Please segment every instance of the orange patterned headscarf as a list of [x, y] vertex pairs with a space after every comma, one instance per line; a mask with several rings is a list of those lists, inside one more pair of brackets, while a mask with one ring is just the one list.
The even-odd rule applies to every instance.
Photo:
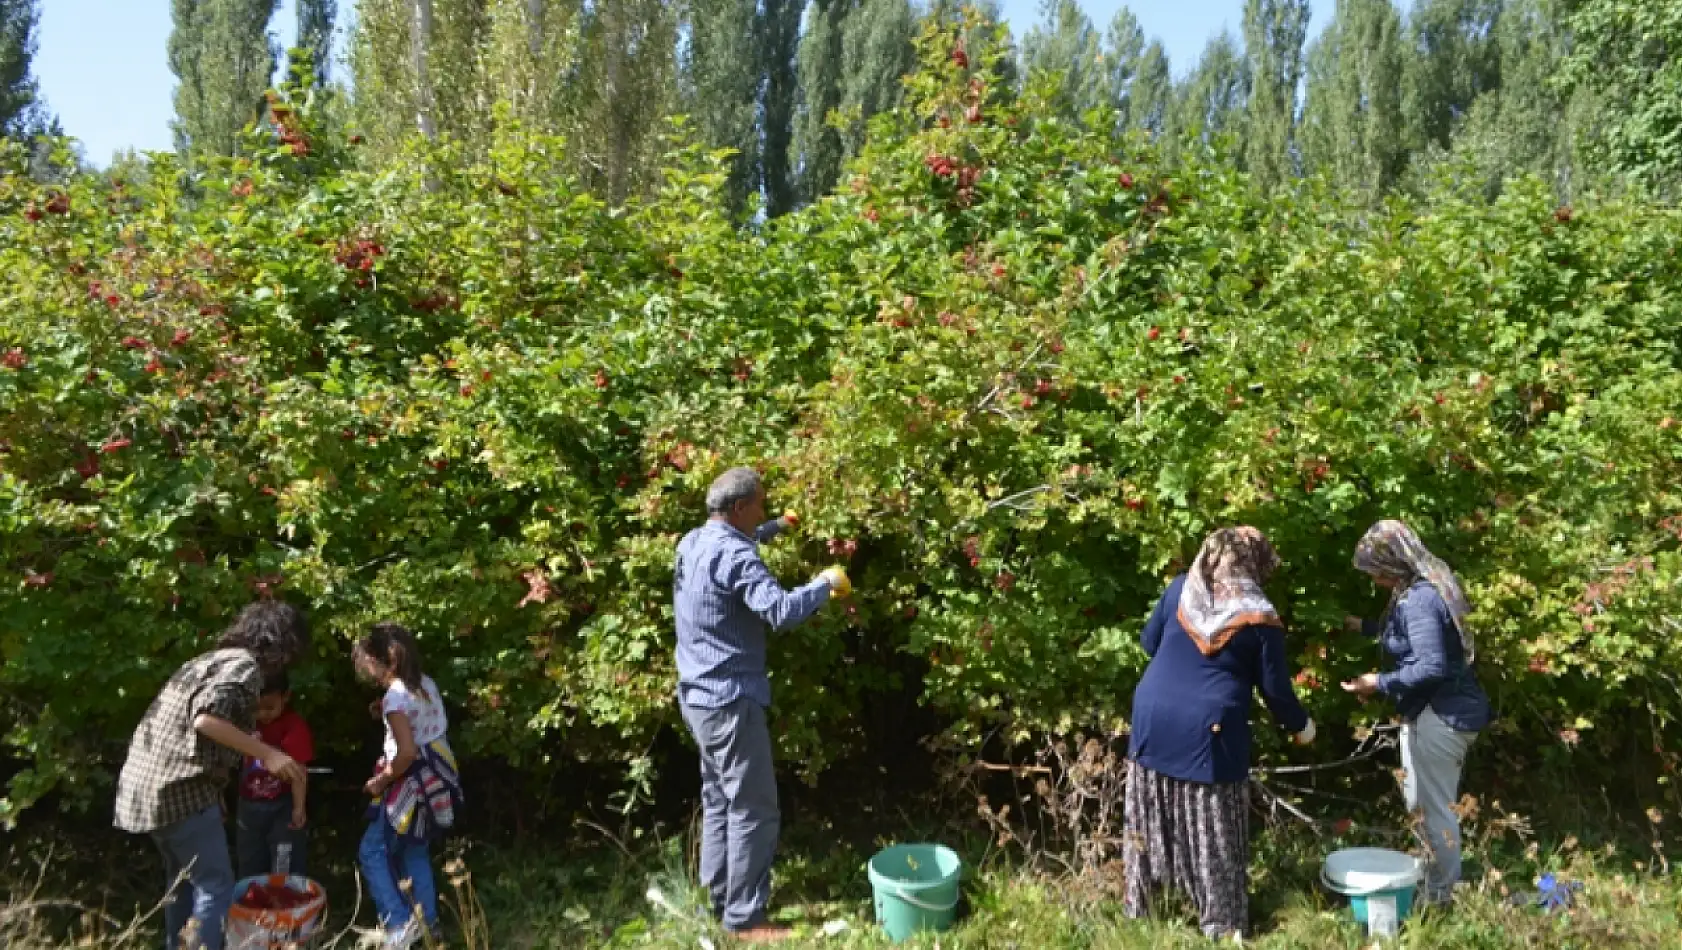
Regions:
[[1280, 617], [1263, 590], [1263, 585], [1280, 564], [1279, 558], [1263, 534], [1252, 526], [1219, 529], [1206, 539], [1189, 572], [1183, 587], [1177, 613], [1180, 622], [1204, 656], [1214, 656], [1243, 627], [1256, 624], [1281, 625]]

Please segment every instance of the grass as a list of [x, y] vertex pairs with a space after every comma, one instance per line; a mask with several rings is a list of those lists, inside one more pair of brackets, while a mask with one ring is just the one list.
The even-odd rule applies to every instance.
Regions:
[[[1682, 941], [1682, 881], [1665, 867], [1609, 845], [1592, 851], [1571, 840], [1546, 849], [1508, 827], [1484, 825], [1469, 851], [1468, 869], [1473, 877], [1451, 911], [1432, 911], [1411, 920], [1393, 947], [1552, 950], [1677, 947]], [[646, 850], [547, 868], [524, 860], [521, 852], [487, 852], [479, 856], [478, 884], [492, 928], [492, 946], [500, 948], [691, 948], [729, 945], [724, 934], [704, 918], [702, 896], [691, 886], [686, 856], [670, 841]], [[1124, 920], [1117, 900], [1072, 876], [1035, 872], [995, 855], [966, 881], [964, 914], [953, 932], [920, 937], [906, 946], [947, 950], [1209, 947], [1186, 908], [1172, 905], [1150, 923]], [[1325, 847], [1302, 830], [1276, 826], [1259, 843], [1252, 883], [1256, 932], [1246, 945], [1265, 948], [1366, 948], [1375, 943], [1350, 919], [1344, 902], [1313, 885]], [[864, 870], [868, 849], [799, 835], [778, 865], [777, 920], [797, 928], [790, 946], [852, 950], [891, 946], [874, 926]], [[1511, 892], [1527, 889], [1544, 869], [1586, 885], [1570, 913], [1549, 913], [1511, 903]], [[645, 896], [649, 887], [657, 887], [676, 909], [656, 909]], [[957, 844], [971, 857], [987, 852], [987, 843], [971, 838]], [[825, 936], [824, 924], [845, 921], [845, 932]]]
[[[883, 837], [802, 814], [790, 822], [776, 868], [775, 918], [797, 929], [788, 946], [853, 950], [890, 946], [874, 925], [864, 862], [887, 839], [937, 839], [956, 847], [970, 865], [958, 927], [946, 934], [921, 936], [906, 946], [928, 950], [1046, 950], [1208, 947], [1183, 901], [1166, 907], [1149, 923], [1124, 920], [1116, 896], [1090, 880], [1055, 871], [1055, 861], [1030, 864], [973, 822], [921, 825], [877, 811], [866, 823], [894, 830]], [[571, 950], [575, 948], [726, 948], [731, 942], [705, 915], [685, 834], [627, 827], [618, 834], [584, 824], [545, 835], [545, 842], [453, 843], [435, 858], [451, 946], [468, 950]], [[1589, 844], [1567, 836], [1544, 844], [1525, 820], [1491, 807], [1468, 822], [1467, 881], [1454, 909], [1413, 918], [1392, 946], [1409, 948], [1596, 950], [1682, 947], [1682, 879], [1670, 872], [1658, 823], [1631, 822], [1617, 843], [1610, 834]], [[0, 876], [0, 946], [28, 950], [74, 946], [108, 950], [155, 947], [158, 918], [146, 916], [156, 891], [155, 865], [142, 843], [53, 824], [17, 840]], [[1274, 824], [1258, 837], [1252, 861], [1252, 947], [1363, 950], [1371, 945], [1338, 899], [1316, 885], [1320, 859], [1332, 846], [1396, 843], [1383, 828], [1353, 831], [1345, 840], [1322, 839], [1301, 823]], [[334, 927], [343, 927], [355, 905], [354, 828], [323, 829], [312, 850], [314, 874], [335, 897]], [[1572, 912], [1550, 914], [1508, 901], [1546, 870], [1585, 884]], [[356, 930], [337, 930], [321, 946], [349, 950], [359, 942]], [[846, 930], [824, 935], [839, 920]], [[362, 924], [372, 916], [363, 902]]]

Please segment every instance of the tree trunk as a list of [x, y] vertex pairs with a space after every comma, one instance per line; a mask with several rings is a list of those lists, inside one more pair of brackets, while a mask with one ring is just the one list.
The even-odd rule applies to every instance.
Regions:
[[529, 51], [534, 63], [541, 58], [543, 46], [543, 38], [544, 0], [526, 0], [526, 23]]
[[417, 123], [420, 131], [430, 141], [435, 140], [437, 134], [433, 110], [432, 87], [429, 69], [429, 53], [433, 30], [433, 9], [431, 0], [414, 0], [411, 40], [413, 68], [416, 84]]

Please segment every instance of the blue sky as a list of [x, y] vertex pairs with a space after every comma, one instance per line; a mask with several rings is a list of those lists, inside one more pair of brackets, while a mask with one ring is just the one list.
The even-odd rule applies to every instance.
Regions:
[[[49, 106], [60, 116], [67, 133], [82, 141], [88, 159], [103, 166], [113, 153], [127, 148], [155, 150], [172, 148], [170, 129], [174, 80], [166, 62], [166, 43], [170, 28], [170, 0], [44, 0], [35, 69]], [[1177, 75], [1191, 67], [1209, 38], [1224, 29], [1240, 31], [1242, 0], [1132, 0], [1128, 3], [1149, 35], [1163, 40]], [[1004, 11], [1013, 31], [1020, 36], [1038, 18], [1039, 0], [1004, 0]], [[284, 0], [273, 27], [282, 45], [290, 45], [296, 33], [293, 0]], [[1083, 5], [1099, 27], [1107, 26], [1121, 0], [1085, 0]], [[1309, 35], [1317, 34], [1331, 14], [1334, 0], [1312, 0], [1314, 16]], [[355, 0], [340, 0], [341, 9], [353, 8]]]

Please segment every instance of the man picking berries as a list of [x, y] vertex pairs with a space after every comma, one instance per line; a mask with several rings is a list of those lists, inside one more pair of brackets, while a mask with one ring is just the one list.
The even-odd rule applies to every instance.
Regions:
[[766, 628], [785, 631], [813, 615], [832, 595], [845, 596], [851, 588], [843, 571], [832, 567], [798, 589], [785, 591], [758, 555], [756, 543], [768, 542], [794, 524], [792, 514], [767, 522], [764, 492], [759, 475], [751, 468], [734, 468], [717, 479], [707, 492], [708, 522], [690, 532], [678, 546], [673, 590], [677, 633], [678, 698], [682, 714], [700, 750], [703, 813], [700, 872], [716, 917], [739, 939], [759, 943], [781, 940], [789, 930], [767, 924], [771, 868], [780, 830], [780, 816], [767, 717], [771, 696], [766, 669]]

